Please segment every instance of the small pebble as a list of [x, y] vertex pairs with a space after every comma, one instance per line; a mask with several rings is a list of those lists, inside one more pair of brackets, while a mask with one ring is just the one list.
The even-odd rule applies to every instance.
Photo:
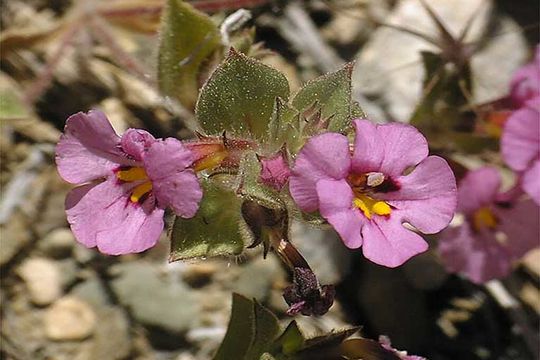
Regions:
[[22, 278], [26, 285], [32, 302], [37, 305], [42, 306], [48, 305], [61, 296], [62, 291], [61, 284], [61, 276], [59, 268], [55, 262], [45, 258], [30, 258], [23, 263], [18, 270], [18, 275]]
[[39, 244], [40, 249], [44, 251], [46, 254], [56, 258], [61, 258], [69, 256], [71, 253], [73, 246], [76, 242], [75, 238], [72, 232], [67, 228], [58, 228], [48, 233], [42, 240]]
[[51, 307], [47, 309], [44, 320], [45, 328], [45, 334], [49, 339], [58, 341], [81, 340], [86, 338], [93, 333], [96, 323], [96, 316], [90, 305], [83, 301], [73, 296], [66, 296], [56, 301]]

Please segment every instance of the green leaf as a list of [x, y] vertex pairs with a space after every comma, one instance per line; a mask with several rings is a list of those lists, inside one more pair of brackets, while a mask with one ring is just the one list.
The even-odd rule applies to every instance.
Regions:
[[253, 302], [241, 295], [233, 293], [233, 298], [231, 315], [226, 334], [213, 360], [225, 360], [236, 359], [240, 360], [244, 359], [255, 337], [256, 331], [255, 324], [255, 314]]
[[234, 293], [231, 316], [225, 336], [213, 360], [228, 360], [232, 359], [243, 360], [259, 360], [270, 347], [279, 332], [279, 327], [278, 320], [271, 312], [256, 301], [250, 300], [241, 295]]
[[287, 327], [280, 337], [276, 340], [273, 346], [274, 348], [274, 353], [287, 355], [292, 354], [302, 349], [305, 343], [305, 339], [296, 322], [297, 321], [292, 321]]
[[195, 9], [190, 5], [180, 0], [168, 0], [166, 4], [162, 18], [158, 62], [158, 84], [162, 93], [177, 99], [185, 106], [191, 109], [195, 107], [199, 88], [201, 71], [203, 64], [215, 50], [221, 47], [219, 32], [216, 26], [212, 21], [209, 16]]
[[331, 118], [329, 123], [328, 130], [331, 131], [344, 133], [350, 130], [351, 126], [352, 105], [351, 96], [351, 77], [353, 64], [349, 63], [336, 72], [324, 75], [305, 84], [294, 97], [291, 103], [293, 107], [302, 113], [307, 110], [315, 104], [321, 107], [321, 114], [322, 118]]
[[22, 100], [18, 97], [16, 93], [7, 89], [0, 89], [0, 120], [8, 120], [23, 119], [28, 117], [29, 113], [27, 109]]
[[171, 234], [171, 248], [170, 261], [174, 261], [195, 258], [225, 255], [238, 255], [243, 251], [244, 245], [239, 227], [240, 221], [240, 199], [233, 193], [208, 180], [202, 180], [204, 194], [200, 207], [195, 217], [191, 219], [184, 219], [176, 216]]
[[288, 82], [282, 73], [254, 59], [246, 57], [232, 48], [226, 60], [219, 65], [201, 91], [196, 110], [197, 117], [203, 130], [209, 134], [217, 134], [225, 131], [238, 135], [252, 136], [262, 140], [266, 134], [277, 96], [288, 100], [289, 92]]
[[363, 110], [360, 106], [358, 102], [354, 101], [352, 104], [351, 113], [351, 119], [362, 118], [367, 118], [367, 116]]
[[250, 347], [245, 358], [247, 360], [258, 360], [264, 352], [268, 351], [280, 331], [280, 327], [276, 316], [266, 308], [261, 305], [256, 301], [254, 301], [255, 325], [255, 335]]
[[288, 149], [295, 153], [294, 149], [298, 149], [303, 145], [303, 141], [301, 133], [302, 129], [299, 112], [280, 98], [277, 98], [274, 107], [271, 119], [268, 125], [267, 137], [265, 143], [271, 152], [277, 152], [285, 143]]

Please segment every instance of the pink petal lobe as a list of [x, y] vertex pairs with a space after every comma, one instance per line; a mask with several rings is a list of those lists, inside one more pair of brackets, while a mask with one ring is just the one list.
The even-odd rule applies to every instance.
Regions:
[[103, 113], [97, 110], [92, 110], [87, 114], [80, 112], [69, 117], [66, 122], [64, 133], [56, 147], [56, 162], [60, 176], [69, 183], [80, 184], [109, 175], [118, 164], [128, 163], [119, 147], [120, 139]]
[[350, 248], [357, 248], [362, 245], [361, 228], [364, 222], [363, 218], [358, 209], [352, 208], [353, 198], [353, 193], [348, 183], [344, 180], [326, 180], [324, 179], [317, 182], [316, 187], [317, 193], [319, 198], [320, 210], [321, 215], [328, 221], [339, 234], [346, 246]]
[[106, 254], [117, 255], [143, 251], [156, 244], [163, 228], [163, 209], [154, 209], [154, 205], [146, 208], [130, 201], [129, 196], [132, 185], [126, 186], [120, 185], [113, 176], [97, 185], [90, 184], [74, 189], [68, 196], [66, 200], [66, 210], [68, 221], [78, 242], [88, 247], [97, 246], [100, 251]]
[[510, 85], [510, 96], [513, 102], [516, 107], [521, 107], [529, 100], [540, 95], [540, 47], [537, 47], [536, 54], [536, 58], [530, 63], [525, 65], [516, 71], [513, 76]]
[[350, 161], [349, 144], [348, 140], [345, 136], [335, 133], [326, 133], [313, 137], [308, 141], [299, 153], [296, 159], [289, 181], [289, 187], [291, 195], [299, 207], [304, 211], [315, 211], [318, 207], [318, 200], [316, 188], [316, 183], [322, 179], [344, 179], [348, 174], [350, 167]]
[[261, 159], [261, 167], [260, 180], [265, 184], [269, 186], [278, 191], [282, 189], [289, 179], [290, 175], [290, 169], [288, 163], [284, 158], [283, 154], [281, 152], [275, 156]]
[[522, 185], [523, 189], [536, 203], [536, 204], [540, 205], [540, 159], [536, 159], [538, 160], [534, 161], [531, 167], [523, 173], [522, 178]]
[[151, 145], [157, 141], [151, 134], [144, 130], [136, 129], [128, 129], [122, 136], [121, 140], [121, 144], [122, 148], [127, 154], [131, 155], [134, 159], [138, 161], [142, 161], [144, 153], [146, 152]]
[[462, 226], [455, 228], [448, 229], [441, 234], [438, 250], [448, 271], [452, 272], [465, 274], [472, 282], [479, 284], [486, 282], [493, 279], [505, 277], [511, 270], [511, 257], [507, 250], [499, 244], [492, 233], [486, 232], [479, 234], [474, 234], [466, 221]]
[[530, 166], [532, 161], [540, 157], [540, 111], [536, 108], [532, 106], [525, 106], [512, 114], [506, 122], [501, 140], [501, 149], [502, 155], [506, 163], [515, 171], [524, 171]]
[[501, 185], [501, 178], [498, 170], [493, 167], [484, 167], [469, 171], [461, 181], [460, 181], [458, 189], [458, 210], [466, 214], [470, 214], [481, 208], [492, 204], [499, 196], [499, 192]]
[[162, 141], [158, 141], [151, 145], [144, 157], [144, 164], [147, 173], [152, 182], [153, 192], [160, 207], [171, 207], [176, 214], [185, 218], [189, 218], [194, 216], [198, 209], [199, 203], [202, 197], [202, 191], [196, 175], [193, 170], [188, 168], [193, 162], [193, 154], [177, 140], [172, 138], [168, 138]]
[[164, 210], [159, 208], [154, 208], [151, 212], [147, 212], [144, 207], [136, 203], [130, 203], [126, 206], [120, 201], [114, 203], [108, 211], [109, 215], [117, 217], [117, 221], [115, 225], [98, 232], [96, 236], [97, 246], [99, 250], [103, 253], [111, 255], [119, 255], [131, 253], [138, 253], [146, 250], [156, 245], [163, 230], [164, 226], [163, 215], [164, 217]]
[[494, 206], [493, 211], [499, 222], [498, 230], [502, 231], [507, 237], [505, 244], [508, 250], [516, 259], [520, 258], [533, 248], [540, 246], [540, 209], [534, 201], [529, 199], [521, 201], [516, 201], [513, 206], [509, 208]]
[[381, 194], [379, 198], [386, 201], [393, 207], [392, 216], [401, 219], [401, 222], [408, 222], [423, 233], [435, 233], [446, 227], [453, 217], [456, 207], [457, 192], [454, 174], [445, 160], [436, 156], [429, 156], [423, 161], [408, 175], [396, 178], [401, 188], [397, 191]]
[[392, 268], [399, 266], [412, 257], [425, 251], [429, 248], [427, 242], [419, 235], [403, 227], [401, 223], [391, 217], [387, 219], [378, 217], [363, 226], [362, 231], [362, 235], [364, 242], [362, 247], [364, 256], [368, 259], [377, 264]]
[[428, 147], [426, 139], [417, 129], [412, 126], [405, 124], [394, 123], [381, 125], [374, 124], [367, 120], [358, 119], [353, 121], [356, 131], [355, 146], [353, 155], [352, 168], [357, 173], [362, 173], [374, 171], [381, 172], [387, 175], [394, 177], [400, 176], [408, 167], [416, 165], [428, 156]]

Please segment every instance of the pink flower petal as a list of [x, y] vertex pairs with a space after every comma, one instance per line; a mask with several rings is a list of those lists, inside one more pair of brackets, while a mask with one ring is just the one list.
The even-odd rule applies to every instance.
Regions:
[[465, 274], [470, 280], [476, 283], [483, 283], [493, 279], [505, 277], [511, 270], [511, 256], [507, 250], [499, 244], [492, 233], [486, 232], [479, 234], [473, 234], [467, 221], [462, 226], [455, 228], [448, 229], [441, 234], [438, 250], [448, 271]]
[[282, 189], [287, 182], [290, 176], [290, 171], [288, 163], [284, 158], [283, 153], [279, 153], [273, 157], [265, 158], [261, 159], [261, 167], [260, 180], [265, 184], [269, 186], [278, 191]]
[[523, 173], [522, 180], [522, 186], [524, 191], [540, 206], [540, 159], [536, 159], [538, 160], [534, 161], [531, 167]]
[[302, 149], [298, 155], [289, 181], [289, 187], [291, 195], [299, 207], [304, 211], [315, 211], [318, 207], [318, 201], [316, 189], [316, 182], [322, 179], [344, 179], [348, 174], [350, 167], [350, 156], [348, 139], [343, 135], [335, 133], [325, 133], [311, 138]]
[[202, 197], [202, 191], [196, 175], [193, 170], [188, 168], [193, 162], [193, 154], [177, 140], [172, 138], [167, 139], [155, 142], [148, 150], [144, 158], [144, 164], [147, 173], [152, 182], [153, 189], [152, 190], [157, 200], [160, 207], [165, 207], [170, 206], [176, 214], [182, 217], [187, 218], [193, 217], [198, 209], [199, 203]]
[[69, 183], [80, 184], [109, 175], [118, 164], [130, 164], [120, 149], [120, 140], [105, 115], [101, 111], [93, 110], [87, 114], [80, 112], [71, 116], [67, 119], [64, 132], [56, 148], [56, 162], [60, 176]]
[[319, 198], [320, 210], [321, 215], [328, 221], [339, 234], [346, 246], [350, 248], [357, 248], [362, 245], [361, 228], [365, 221], [359, 210], [352, 207], [353, 199], [354, 195], [348, 183], [344, 180], [327, 180], [323, 179], [317, 182], [316, 187], [317, 193]]
[[387, 175], [394, 177], [400, 176], [408, 167], [416, 165], [428, 156], [428, 146], [425, 137], [415, 128], [409, 125], [396, 123], [380, 125], [374, 124], [367, 120], [358, 119], [353, 122], [356, 129], [356, 134], [352, 165], [354, 172], [359, 173], [364, 173], [374, 171], [381, 172]]
[[157, 141], [151, 134], [144, 130], [136, 129], [128, 129], [122, 136], [121, 140], [121, 144], [123, 151], [132, 156], [136, 161], [142, 161], [144, 153], [148, 150], [151, 145]]
[[520, 258], [533, 248], [540, 246], [540, 208], [533, 201], [529, 200], [516, 201], [513, 206], [509, 208], [494, 206], [493, 211], [500, 223], [497, 229], [505, 233], [507, 237], [506, 246], [509, 252], [516, 258]]
[[419, 235], [403, 227], [401, 223], [391, 216], [387, 219], [378, 217], [363, 226], [362, 231], [362, 235], [364, 242], [362, 247], [364, 256], [373, 262], [384, 266], [393, 268], [401, 265], [411, 257], [426, 251], [429, 248], [427, 242]]
[[514, 112], [508, 119], [505, 125], [501, 141], [501, 149], [504, 160], [514, 171], [524, 171], [530, 166], [532, 161], [540, 157], [540, 110], [531, 106], [526, 106]]
[[521, 107], [529, 100], [540, 95], [540, 47], [537, 47], [535, 60], [530, 63], [522, 67], [515, 72], [512, 78], [510, 86], [510, 97], [516, 107]]
[[498, 193], [501, 185], [501, 180], [499, 172], [496, 168], [490, 167], [483, 167], [481, 168], [469, 171], [460, 182], [458, 188], [458, 210], [466, 214], [470, 214], [483, 207], [488, 206], [494, 202], [499, 197]]
[[435, 233], [446, 227], [453, 217], [456, 207], [456, 187], [455, 178], [452, 171], [444, 159], [436, 156], [429, 156], [423, 161], [408, 175], [399, 177], [395, 180], [401, 185], [398, 191], [379, 194], [378, 198], [386, 200], [393, 208], [391, 216], [399, 219], [403, 222], [408, 222], [424, 233]]
[[97, 246], [100, 251], [106, 254], [114, 255], [141, 252], [155, 245], [163, 229], [163, 217], [164, 211], [153, 206], [145, 207], [130, 202], [129, 197], [130, 190], [135, 184], [127, 186], [120, 185], [113, 176], [105, 181], [96, 185], [87, 185], [74, 189], [68, 196], [66, 200], [66, 210], [68, 221], [77, 240], [87, 247]]
[[98, 232], [96, 238], [98, 249], [103, 253], [113, 255], [119, 255], [131, 253], [138, 253], [146, 250], [156, 245], [163, 230], [164, 226], [163, 215], [164, 217], [164, 210], [159, 208], [155, 208], [150, 212], [145, 211], [144, 207], [138, 204], [130, 203], [126, 207], [121, 201], [117, 201], [109, 208], [107, 213], [119, 220], [115, 225]]

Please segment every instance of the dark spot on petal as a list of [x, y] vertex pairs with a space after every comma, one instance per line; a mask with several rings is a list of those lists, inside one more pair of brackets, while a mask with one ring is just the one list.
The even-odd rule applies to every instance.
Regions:
[[397, 181], [389, 177], [386, 177], [384, 181], [379, 185], [375, 187], [374, 188], [374, 192], [386, 193], [400, 190], [401, 187]]

